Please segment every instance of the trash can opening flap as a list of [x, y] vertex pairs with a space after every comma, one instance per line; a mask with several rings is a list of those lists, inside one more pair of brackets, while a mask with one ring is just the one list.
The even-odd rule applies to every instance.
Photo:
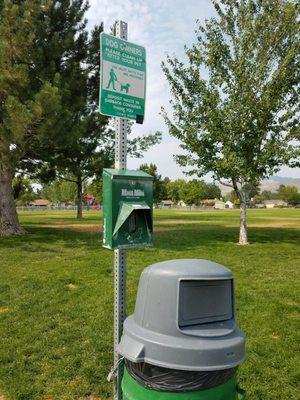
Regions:
[[183, 280], [180, 282], [179, 293], [179, 311], [178, 322], [180, 328], [201, 324], [217, 322], [218, 321], [227, 321], [233, 319], [233, 304], [232, 293], [233, 295], [232, 279], [228, 280]]

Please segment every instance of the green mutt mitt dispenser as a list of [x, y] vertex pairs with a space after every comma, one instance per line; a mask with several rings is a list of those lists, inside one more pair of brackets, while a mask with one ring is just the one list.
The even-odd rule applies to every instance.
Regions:
[[152, 244], [153, 225], [152, 218], [153, 199], [152, 188], [152, 176], [142, 171], [104, 169], [103, 176], [103, 246], [110, 249], [121, 249], [151, 246]]

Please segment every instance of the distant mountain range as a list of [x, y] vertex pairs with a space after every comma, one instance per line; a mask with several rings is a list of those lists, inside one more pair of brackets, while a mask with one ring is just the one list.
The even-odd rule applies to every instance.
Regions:
[[[261, 187], [261, 191], [266, 190], [273, 192], [276, 192], [279, 187], [281, 184], [285, 185], [289, 185], [296, 186], [300, 191], [300, 178], [283, 177], [277, 176], [272, 176], [267, 180], [263, 180], [260, 186]], [[224, 195], [233, 190], [223, 185], [219, 185], [221, 189], [222, 194]]]
[[285, 186], [289, 185], [296, 186], [300, 191], [300, 178], [281, 177], [279, 176], [273, 176], [268, 180], [263, 180], [261, 186], [261, 190], [269, 190], [273, 192], [275, 192], [281, 184], [285, 185]]

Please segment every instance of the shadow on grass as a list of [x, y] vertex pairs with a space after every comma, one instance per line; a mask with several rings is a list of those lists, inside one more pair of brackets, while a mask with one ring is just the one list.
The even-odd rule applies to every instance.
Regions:
[[[74, 217], [58, 217], [50, 215], [41, 216], [43, 217], [43, 224], [49, 223], [56, 224], [62, 223], [67, 225], [71, 224], [78, 225], [83, 225], [91, 223], [98, 223], [98, 224], [102, 222], [102, 214], [97, 214], [99, 215], [89, 215], [84, 217], [86, 218], [79, 220]], [[41, 217], [40, 215], [35, 217], [37, 217], [37, 218], [36, 222], [34, 219], [30, 219], [30, 226], [35, 225], [40, 225], [41, 223], [41, 219], [37, 219]], [[24, 218], [24, 219], [29, 216], [27, 214]]]
[[[237, 243], [239, 234], [239, 227], [225, 227], [221, 225], [205, 226], [191, 225], [188, 227], [185, 226], [163, 230], [157, 233], [160, 235], [159, 239], [156, 243], [157, 247], [163, 247], [167, 239], [169, 245], [175, 244], [176, 245], [186, 246], [187, 244], [185, 239], [189, 240], [188, 247], [198, 246], [199, 244], [206, 245], [211, 245], [220, 242]], [[300, 236], [299, 231], [293, 228], [254, 227], [248, 229], [249, 240], [251, 244], [262, 243], [286, 243], [295, 244], [299, 243]]]
[[60, 247], [71, 248], [75, 248], [78, 246], [83, 246], [89, 249], [93, 250], [101, 247], [102, 235], [88, 232], [79, 232], [66, 229], [57, 228], [38, 227], [40, 228], [23, 225], [27, 231], [27, 235], [0, 238], [0, 249], [16, 249], [28, 252], [34, 251], [45, 252], [60, 252], [60, 250], [55, 250], [53, 245], [59, 243]]
[[185, 212], [187, 213], [180, 212], [182, 213], [177, 213], [173, 212], [172, 214], [159, 214], [155, 215], [155, 221], [158, 222], [162, 222], [166, 220], [170, 221], [170, 220], [174, 221], [181, 220], [191, 221], [189, 220], [200, 221], [214, 221], [221, 220], [223, 221], [228, 220], [232, 221], [234, 217], [238, 222], [239, 218], [239, 214], [235, 213], [236, 214], [229, 214], [228, 212], [228, 215], [224, 214], [217, 215], [216, 213], [212, 213], [210, 214], [203, 212], [203, 214], [199, 213], [191, 213]]
[[[60, 248], [62, 247], [69, 248], [84, 247], [88, 250], [96, 250], [101, 248], [102, 238], [102, 234], [91, 232], [74, 231], [70, 229], [39, 227], [26, 227], [28, 235], [4, 238], [0, 238], [0, 249], [16, 249], [28, 252], [40, 251], [41, 252], [59, 252], [59, 249], [56, 250], [53, 245], [59, 243]], [[192, 249], [196, 247], [215, 246], [221, 243], [237, 244], [238, 239], [239, 229], [234, 227], [225, 227], [221, 225], [205, 226], [191, 224], [187, 227], [186, 225], [179, 225], [176, 227], [157, 227], [158, 231], [154, 232], [154, 247], [162, 249], [180, 249], [178, 248]], [[286, 228], [255, 227], [249, 229], [249, 240], [251, 244], [266, 243], [284, 243], [295, 244], [299, 243], [300, 236], [298, 230]]]

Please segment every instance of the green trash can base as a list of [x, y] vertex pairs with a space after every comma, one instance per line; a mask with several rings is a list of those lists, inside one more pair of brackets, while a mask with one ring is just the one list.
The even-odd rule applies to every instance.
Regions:
[[133, 379], [129, 374], [125, 368], [122, 382], [123, 400], [236, 400], [238, 399], [236, 379], [236, 375], [224, 384], [206, 390], [193, 392], [161, 392], [145, 388]]

